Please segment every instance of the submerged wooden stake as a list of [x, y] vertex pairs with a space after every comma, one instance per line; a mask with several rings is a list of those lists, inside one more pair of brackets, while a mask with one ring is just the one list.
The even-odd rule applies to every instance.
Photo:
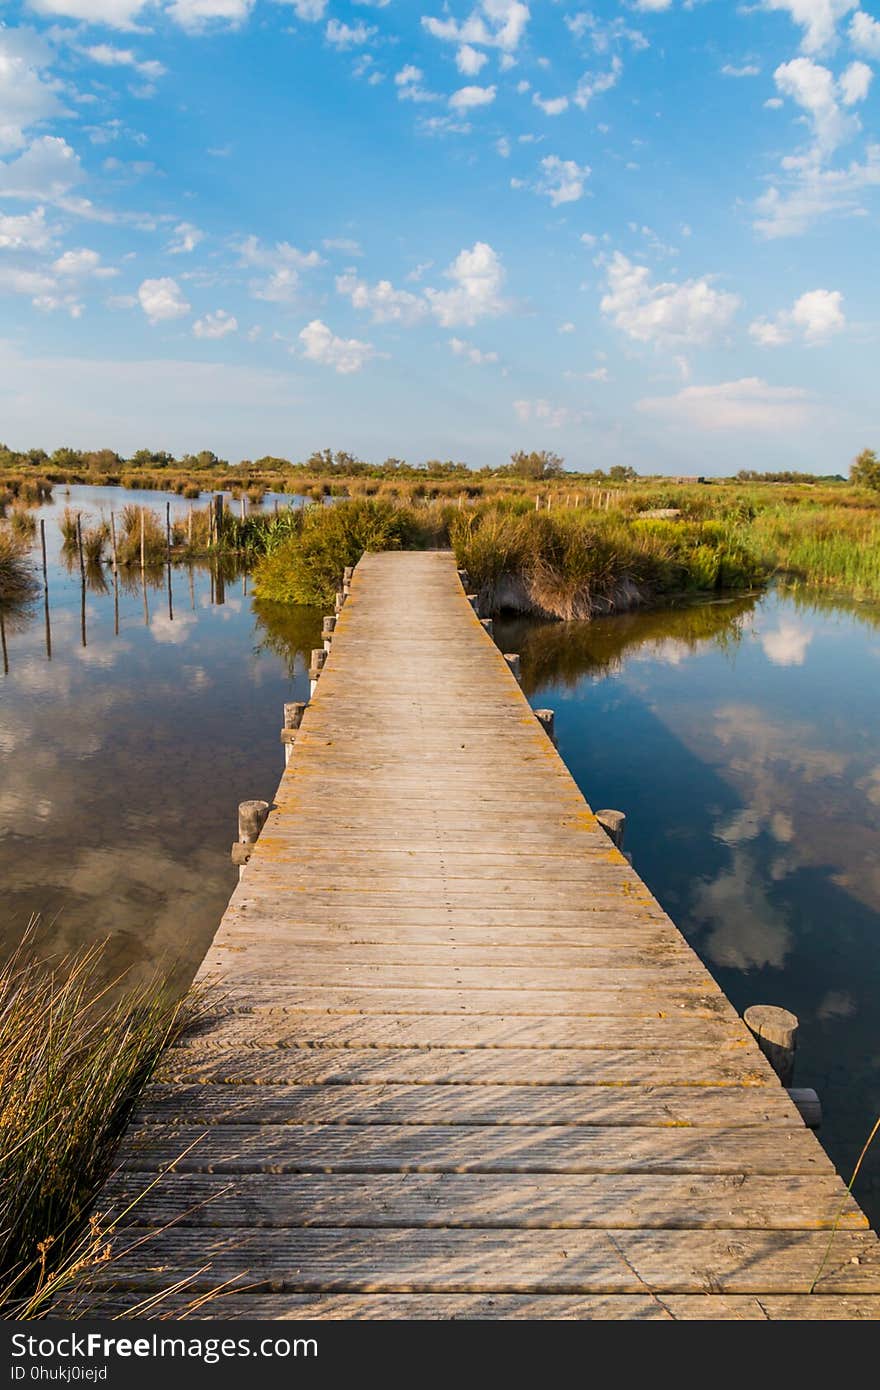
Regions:
[[45, 521], [42, 517], [40, 520], [40, 529], [42, 560], [42, 567], [44, 582], [44, 588], [48, 593], [47, 560], [46, 538], [45, 531]]
[[743, 1016], [744, 1021], [784, 1086], [790, 1087], [793, 1077], [799, 1022], [796, 1016], [783, 1008], [766, 1005], [758, 1005], [747, 1008]]

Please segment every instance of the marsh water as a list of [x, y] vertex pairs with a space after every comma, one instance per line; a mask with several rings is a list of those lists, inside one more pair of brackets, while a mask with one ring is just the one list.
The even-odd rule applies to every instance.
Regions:
[[[761, 1002], [784, 1005], [802, 1020], [796, 1083], [818, 1089], [824, 1108], [823, 1143], [847, 1178], [880, 1107], [880, 739], [876, 694], [880, 669], [880, 606], [775, 592], [580, 623], [497, 622], [501, 649], [521, 652], [525, 691], [534, 705], [555, 707], [560, 751], [591, 804], [623, 809], [634, 866], [706, 962], [737, 1009]], [[0, 672], [0, 944], [10, 947], [36, 912], [45, 949], [67, 950], [106, 938], [112, 968], [143, 976], [159, 969], [181, 984], [192, 974], [210, 941], [236, 879], [229, 857], [240, 799], [273, 797], [283, 763], [278, 733], [284, 700], [308, 698], [308, 653], [320, 643], [321, 611], [259, 603], [235, 568], [173, 566], [141, 579], [139, 572], [115, 585], [108, 569], [81, 574], [62, 554], [57, 515], [69, 504], [96, 518], [131, 501], [164, 508], [164, 494], [60, 487], [52, 503], [34, 512], [45, 519], [49, 549], [49, 632], [42, 598], [27, 617], [6, 622], [7, 672]], [[880, 1222], [880, 1145], [866, 1161], [855, 1192], [877, 1226]]]

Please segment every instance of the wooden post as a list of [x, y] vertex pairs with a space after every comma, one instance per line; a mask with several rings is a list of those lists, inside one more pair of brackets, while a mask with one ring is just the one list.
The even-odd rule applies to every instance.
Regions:
[[551, 709], [538, 709], [533, 712], [550, 739], [551, 743], [556, 747], [555, 722], [555, 712]]
[[619, 811], [606, 809], [595, 812], [598, 824], [603, 828], [618, 850], [622, 850], [623, 846], [626, 820], [625, 814]]
[[187, 548], [191, 550], [192, 546], [193, 507], [191, 503], [190, 504], [187, 521]]
[[743, 1016], [744, 1021], [784, 1086], [790, 1088], [793, 1077], [799, 1023], [796, 1016], [783, 1008], [766, 1005], [758, 1005], [747, 1008]]
[[479, 596], [475, 593], [468, 593], [466, 597], [472, 608], [475, 613], [478, 613], [479, 607]]
[[310, 681], [310, 695], [314, 696], [321, 671], [326, 661], [327, 653], [323, 648], [312, 650], [309, 673]]
[[112, 566], [114, 575], [118, 572], [118, 562], [117, 541], [115, 521], [115, 515], [111, 510], [110, 517], [111, 543], [112, 557]]
[[820, 1098], [815, 1090], [811, 1088], [787, 1088], [788, 1096], [796, 1107], [805, 1125], [810, 1128], [817, 1129], [821, 1127], [822, 1121], [822, 1110]]
[[340, 613], [345, 603], [346, 595], [344, 591], [340, 589], [335, 596], [335, 609], [337, 614]]
[[538, 511], [540, 507], [540, 494], [537, 494], [535, 501], [535, 510]]
[[306, 702], [288, 702], [283, 705], [283, 726], [281, 732], [281, 740], [284, 747], [285, 761], [285, 766], [288, 765], [292, 756], [296, 730], [299, 728], [306, 708]]
[[515, 679], [519, 682], [521, 679], [521, 662], [519, 654], [505, 653], [504, 659]]
[[493, 635], [493, 622], [491, 618], [480, 619], [481, 625], [491, 638]]
[[243, 878], [244, 868], [250, 857], [251, 849], [256, 842], [265, 824], [270, 809], [269, 803], [259, 800], [249, 800], [238, 804], [238, 841], [232, 845], [232, 861], [239, 866], [239, 879]]
[[323, 617], [322, 630], [322, 635], [325, 640], [333, 636], [336, 624], [336, 617], [331, 615]]
[[457, 575], [466, 593], [471, 587], [469, 575], [467, 569], [457, 569]]
[[40, 529], [42, 560], [42, 567], [44, 582], [44, 590], [48, 592], [47, 561], [47, 554], [45, 528], [45, 521], [42, 517], [40, 520]]
[[351, 584], [353, 577], [354, 567], [350, 566], [344, 568], [343, 575], [343, 584]]
[[166, 561], [170, 566], [171, 560], [171, 531], [170, 508], [170, 501], [166, 501]]
[[85, 568], [81, 521], [81, 513], [78, 512], [76, 519], [76, 528], [78, 552], [82, 581], [85, 582]]
[[139, 518], [140, 526], [140, 566], [142, 573], [145, 569], [145, 509], [141, 505]]
[[246, 520], [247, 506], [247, 501], [245, 496], [243, 493], [240, 499], [240, 515], [242, 523]]
[[214, 513], [213, 496], [209, 499], [208, 508], [208, 542], [209, 548], [213, 548], [214, 540]]
[[222, 548], [223, 530], [223, 505], [224, 501], [223, 494], [219, 493], [214, 497], [215, 515], [215, 537], [218, 548]]

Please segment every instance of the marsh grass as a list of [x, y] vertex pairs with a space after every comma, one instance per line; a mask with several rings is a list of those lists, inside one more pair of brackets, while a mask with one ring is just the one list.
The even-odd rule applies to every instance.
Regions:
[[36, 533], [36, 519], [31, 511], [21, 504], [13, 507], [10, 513], [9, 520], [13, 534], [25, 543], [32, 540]]
[[0, 1317], [37, 1316], [47, 1303], [94, 1264], [109, 1257], [107, 1234], [100, 1221], [86, 1225], [87, 1211], [108, 1172], [133, 1101], [166, 1048], [198, 1012], [198, 1003], [174, 1001], [158, 983], [121, 993], [118, 980], [108, 985], [103, 970], [103, 947], [95, 946], [74, 957], [47, 964], [34, 954], [35, 920], [17, 951], [0, 971], [0, 1248]]
[[0, 609], [10, 613], [25, 607], [36, 597], [39, 587], [30, 559], [28, 547], [13, 530], [0, 525]]

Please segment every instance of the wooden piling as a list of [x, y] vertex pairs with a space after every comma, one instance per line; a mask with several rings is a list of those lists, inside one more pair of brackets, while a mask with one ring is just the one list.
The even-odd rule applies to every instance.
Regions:
[[264, 826], [270, 810], [269, 803], [262, 800], [247, 800], [238, 805], [238, 840], [232, 846], [231, 856], [233, 861], [239, 868], [239, 879], [243, 876], [245, 866], [249, 860], [252, 847], [257, 841]]
[[821, 1127], [822, 1121], [822, 1111], [821, 1102], [817, 1092], [812, 1088], [787, 1088], [788, 1096], [796, 1107], [804, 1123], [808, 1128], [817, 1129]]
[[544, 729], [550, 739], [551, 743], [556, 747], [555, 722], [555, 712], [551, 709], [536, 709], [534, 712], [537, 719]]
[[335, 609], [337, 614], [340, 613], [345, 603], [346, 595], [344, 591], [340, 589], [335, 596]]
[[333, 636], [336, 624], [336, 617], [332, 615], [328, 615], [323, 618], [322, 629], [322, 635], [325, 641]]
[[796, 1016], [783, 1008], [766, 1005], [757, 1005], [747, 1008], [743, 1016], [744, 1022], [757, 1041], [758, 1045], [785, 1087], [790, 1087], [793, 1079], [799, 1022]]
[[604, 809], [596, 812], [596, 819], [619, 850], [623, 849], [626, 818], [624, 813], [616, 810]]
[[521, 680], [521, 660], [519, 654], [509, 653], [504, 653], [504, 659], [513, 675], [518, 682]]
[[143, 574], [145, 569], [145, 508], [141, 506], [139, 515], [140, 529], [140, 567]]
[[42, 561], [42, 569], [44, 581], [44, 590], [48, 593], [47, 556], [45, 525], [45, 521], [42, 517], [40, 520], [40, 530]]
[[85, 582], [85, 567], [81, 520], [81, 513], [77, 513], [76, 520], [76, 529], [79, 563], [83, 585]]
[[481, 625], [491, 638], [493, 635], [493, 620], [490, 618], [485, 618], [480, 620]]
[[115, 515], [111, 510], [110, 517], [111, 545], [112, 561], [112, 568], [115, 575], [118, 571], [118, 559], [117, 538], [115, 520]]
[[169, 566], [171, 563], [171, 546], [172, 545], [171, 536], [170, 501], [166, 501], [166, 561]]

